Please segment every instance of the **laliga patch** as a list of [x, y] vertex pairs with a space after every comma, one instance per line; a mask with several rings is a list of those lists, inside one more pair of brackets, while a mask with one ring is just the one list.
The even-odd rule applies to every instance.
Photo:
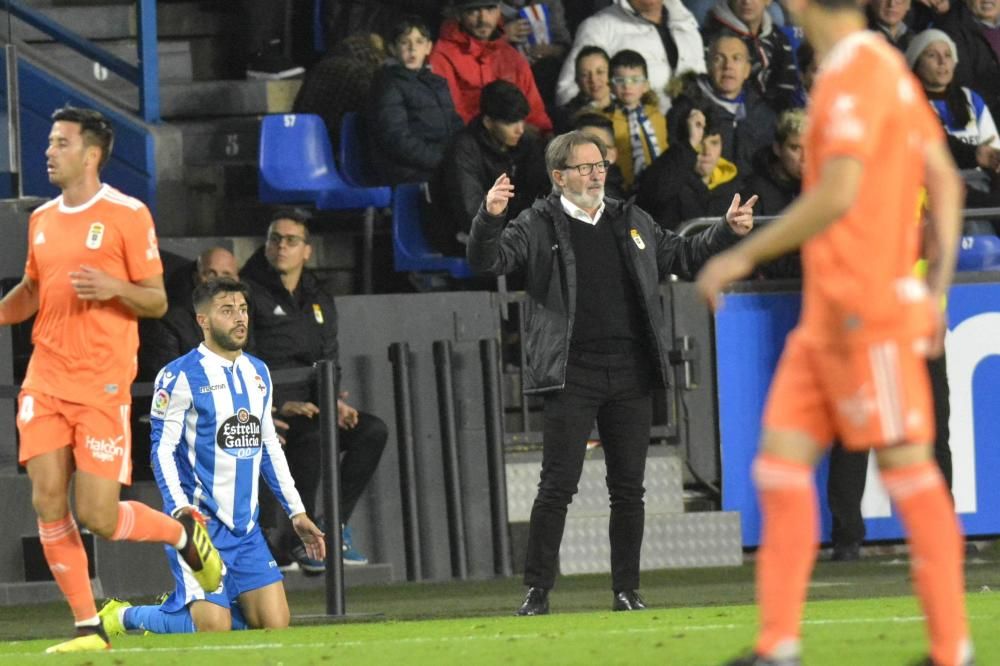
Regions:
[[636, 245], [640, 250], [644, 250], [646, 246], [645, 245], [644, 241], [638, 231], [638, 230], [634, 228], [630, 230], [630, 234], [632, 239]]
[[165, 389], [159, 388], [154, 394], [152, 401], [151, 416], [162, 419], [165, 418], [165, 414], [170, 402], [170, 395]]
[[324, 324], [324, 319], [323, 315], [322, 310], [319, 304], [314, 303], [312, 307], [313, 307], [313, 311], [315, 319], [320, 325]]
[[101, 246], [105, 229], [105, 225], [100, 222], [93, 222], [88, 231], [85, 246], [89, 249], [96, 250]]

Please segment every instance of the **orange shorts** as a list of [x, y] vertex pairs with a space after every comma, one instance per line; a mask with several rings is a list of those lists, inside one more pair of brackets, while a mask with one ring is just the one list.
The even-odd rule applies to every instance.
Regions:
[[131, 479], [131, 438], [129, 414], [130, 405], [99, 407], [70, 402], [45, 394], [22, 389], [18, 399], [17, 425], [20, 436], [19, 460], [22, 464], [34, 457], [68, 446], [72, 447], [76, 468], [127, 485]]
[[765, 409], [763, 425], [766, 430], [803, 432], [822, 445], [829, 445], [836, 435], [846, 448], [858, 450], [904, 443], [930, 443], [934, 436], [934, 421], [931, 394], [925, 356], [917, 350], [918, 342], [911, 338], [891, 338], [871, 343], [844, 345], [818, 346], [805, 341], [794, 330], [788, 337], [773, 380]]

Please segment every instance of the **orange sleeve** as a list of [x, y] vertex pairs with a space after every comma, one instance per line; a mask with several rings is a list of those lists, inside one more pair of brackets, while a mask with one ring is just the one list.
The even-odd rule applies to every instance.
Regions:
[[158, 243], [152, 218], [147, 207], [143, 206], [132, 214], [132, 219], [126, 220], [122, 227], [125, 260], [130, 281], [135, 282], [164, 273], [158, 250]]

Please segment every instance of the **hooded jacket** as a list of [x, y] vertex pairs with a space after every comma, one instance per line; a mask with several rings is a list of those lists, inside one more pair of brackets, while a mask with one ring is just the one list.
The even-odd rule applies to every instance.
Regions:
[[579, 91], [575, 78], [575, 59], [579, 51], [586, 45], [599, 46], [612, 55], [624, 49], [634, 50], [642, 54], [646, 61], [650, 87], [659, 97], [661, 112], [666, 113], [672, 103], [665, 91], [670, 79], [686, 71], [706, 72], [703, 41], [695, 18], [680, 0], [662, 0], [668, 19], [667, 28], [678, 49], [678, 60], [675, 67], [671, 66], [657, 26], [640, 16], [627, 0], [614, 0], [613, 4], [584, 20], [578, 27], [572, 49], [564, 61], [556, 89], [556, 101], [561, 105], [568, 103]]
[[525, 96], [531, 109], [525, 121], [544, 132], [550, 132], [553, 126], [537, 87], [528, 61], [501, 35], [489, 40], [480, 40], [464, 31], [457, 22], [451, 20], [444, 23], [429, 59], [432, 71], [447, 81], [455, 108], [464, 123], [468, 123], [480, 113], [479, 101], [482, 89], [488, 84], [499, 79], [509, 81], [518, 87]]
[[772, 18], [766, 10], [763, 14], [762, 23], [758, 34], [753, 34], [748, 26], [735, 15], [726, 0], [718, 0], [706, 17], [703, 35], [706, 48], [720, 34], [734, 34], [742, 38], [749, 51], [752, 65], [750, 79], [757, 90], [772, 107], [779, 112], [792, 107], [800, 83], [791, 46], [785, 34], [773, 25]]
[[[473, 222], [467, 252], [470, 265], [476, 271], [496, 275], [506, 274], [519, 269], [523, 271], [527, 305], [525, 316], [527, 362], [524, 393], [540, 393], [562, 389], [565, 385], [566, 369], [576, 312], [577, 266], [570, 236], [569, 220], [562, 208], [559, 194], [540, 199], [505, 226], [506, 215], [492, 216], [481, 206]], [[668, 352], [672, 347], [672, 334], [665, 327], [659, 288], [660, 281], [672, 273], [690, 280], [710, 256], [735, 243], [739, 238], [723, 221], [694, 236], [684, 237], [661, 229], [649, 215], [632, 203], [606, 198], [601, 223], [610, 223], [639, 299], [645, 336], [656, 364], [658, 381], [665, 386], [669, 378]]]

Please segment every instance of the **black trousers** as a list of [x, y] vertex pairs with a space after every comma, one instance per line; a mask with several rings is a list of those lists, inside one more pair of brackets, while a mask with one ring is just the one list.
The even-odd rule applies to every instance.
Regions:
[[565, 388], [547, 395], [544, 404], [543, 457], [538, 492], [531, 512], [524, 581], [529, 586], [550, 589], [554, 585], [560, 545], [564, 530], [567, 508], [577, 490], [586, 452], [586, 444], [596, 419], [606, 463], [610, 510], [609, 533], [613, 590], [638, 589], [640, 554], [644, 528], [644, 475], [652, 417], [651, 389], [654, 366], [644, 353], [609, 355], [573, 354], [567, 369]]
[[[837, 443], [831, 449], [827, 496], [832, 518], [831, 540], [835, 546], [861, 543], [865, 537], [865, 528], [861, 512], [861, 501], [865, 490], [868, 458], [868, 452], [849, 452]], [[949, 441], [950, 436], [949, 425], [950, 410], [946, 360], [943, 354], [940, 358], [928, 360], [927, 364], [931, 386], [936, 429], [934, 444], [934, 456], [949, 489], [952, 482], [952, 462]]]
[[[388, 427], [379, 417], [360, 411], [358, 423], [354, 429], [338, 429], [339, 445], [341, 456], [340, 462], [341, 502], [340, 507], [341, 521], [346, 524], [365, 488], [376, 471], [388, 437]], [[298, 416], [282, 419], [289, 423], [284, 450], [291, 474], [310, 518], [315, 519], [318, 488], [322, 477], [320, 419]], [[271, 518], [277, 513], [282, 513], [271, 493], [261, 492], [261, 515], [266, 527], [277, 527], [283, 543], [294, 540], [292, 532], [287, 527], [287, 520], [278, 521]]]

